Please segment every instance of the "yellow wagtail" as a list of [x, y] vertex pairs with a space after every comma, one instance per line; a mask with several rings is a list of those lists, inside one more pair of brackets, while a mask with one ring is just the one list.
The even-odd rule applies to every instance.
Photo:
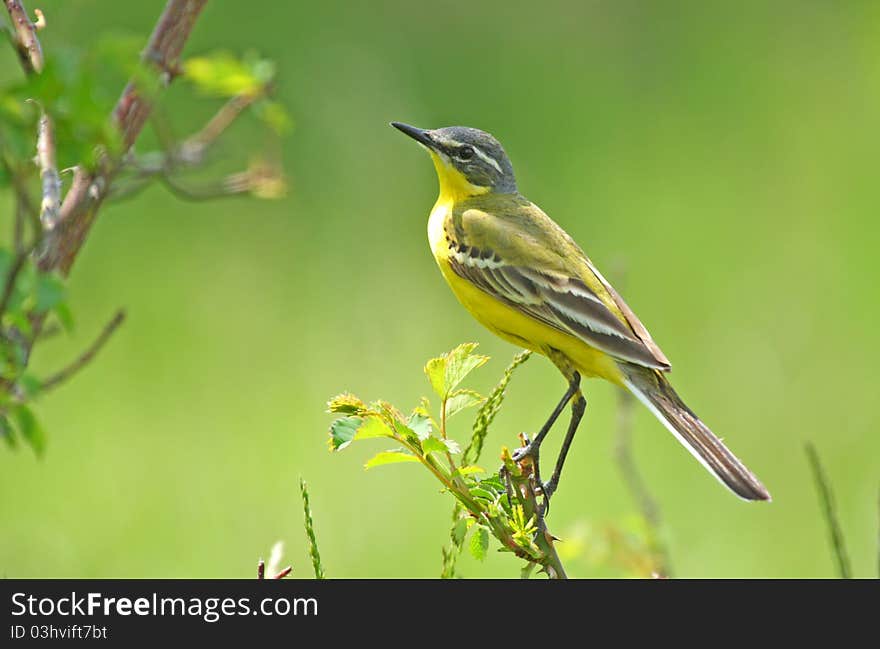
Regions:
[[[424, 146], [432, 157], [439, 179], [439, 196], [430, 214], [428, 229], [430, 246], [443, 275], [458, 299], [478, 321], [501, 338], [547, 356], [562, 372], [570, 386], [542, 428], [517, 457], [531, 457], [546, 499], [556, 490], [565, 458], [587, 404], [580, 389], [581, 376], [603, 378], [631, 391], [713, 475], [737, 495], [746, 500], [770, 500], [770, 493], [681, 400], [665, 377], [671, 365], [637, 317], [569, 235], [536, 206], [518, 192], [512, 166], [501, 144], [490, 134], [466, 126], [426, 130], [393, 121], [392, 125]], [[571, 400], [572, 416], [551, 480], [541, 484], [538, 463], [539, 448], [550, 428]]]

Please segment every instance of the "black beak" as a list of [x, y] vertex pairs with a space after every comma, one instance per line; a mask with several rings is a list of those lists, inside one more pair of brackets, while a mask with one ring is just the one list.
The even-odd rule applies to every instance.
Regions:
[[435, 149], [436, 146], [430, 134], [427, 130], [422, 129], [399, 122], [391, 122], [390, 125], [404, 133], [418, 142], [430, 148]]

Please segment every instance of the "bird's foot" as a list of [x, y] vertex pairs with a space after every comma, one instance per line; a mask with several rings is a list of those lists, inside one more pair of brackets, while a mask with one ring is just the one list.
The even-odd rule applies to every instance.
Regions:
[[526, 459], [530, 459], [533, 463], [537, 462], [539, 454], [539, 447], [528, 442], [527, 444], [514, 450], [511, 455], [513, 461], [519, 463]]
[[558, 479], [555, 475], [549, 481], [541, 483], [540, 491], [543, 497], [541, 505], [541, 516], [545, 517], [549, 514], [550, 506], [550, 501], [558, 486]]
[[544, 497], [547, 502], [552, 497], [556, 490], [558, 486], [558, 480], [551, 478], [552, 479], [541, 484], [541, 491]]
[[540, 447], [540, 442], [531, 441], [526, 433], [521, 433], [520, 438], [522, 445], [513, 451], [511, 455], [513, 461], [519, 463], [526, 459], [530, 459], [536, 467], [538, 463]]

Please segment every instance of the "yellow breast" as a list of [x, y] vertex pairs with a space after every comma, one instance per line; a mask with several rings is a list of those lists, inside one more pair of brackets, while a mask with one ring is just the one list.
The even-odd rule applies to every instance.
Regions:
[[448, 252], [448, 248], [445, 244], [445, 240], [444, 229], [446, 220], [450, 213], [452, 206], [452, 202], [442, 202], [438, 200], [431, 212], [428, 223], [428, 237], [431, 250], [435, 257], [439, 260], [440, 256], [445, 256]]
[[486, 293], [455, 273], [448, 261], [450, 251], [445, 238], [445, 224], [451, 213], [453, 202], [438, 200], [431, 212], [428, 224], [428, 236], [431, 250], [444, 278], [461, 304], [469, 311], [474, 318], [495, 334], [513, 344], [546, 355], [552, 350], [558, 350], [576, 366], [584, 377], [597, 376], [622, 384], [622, 376], [615, 362], [607, 355], [589, 346], [581, 340], [560, 331], [523, 313]]

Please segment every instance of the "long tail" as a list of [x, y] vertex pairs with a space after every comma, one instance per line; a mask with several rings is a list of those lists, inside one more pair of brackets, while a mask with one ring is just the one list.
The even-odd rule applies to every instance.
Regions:
[[626, 363], [619, 363], [626, 377], [625, 385], [675, 436], [718, 480], [738, 496], [746, 500], [770, 501], [771, 496], [764, 486], [742, 463], [682, 401], [661, 372]]

